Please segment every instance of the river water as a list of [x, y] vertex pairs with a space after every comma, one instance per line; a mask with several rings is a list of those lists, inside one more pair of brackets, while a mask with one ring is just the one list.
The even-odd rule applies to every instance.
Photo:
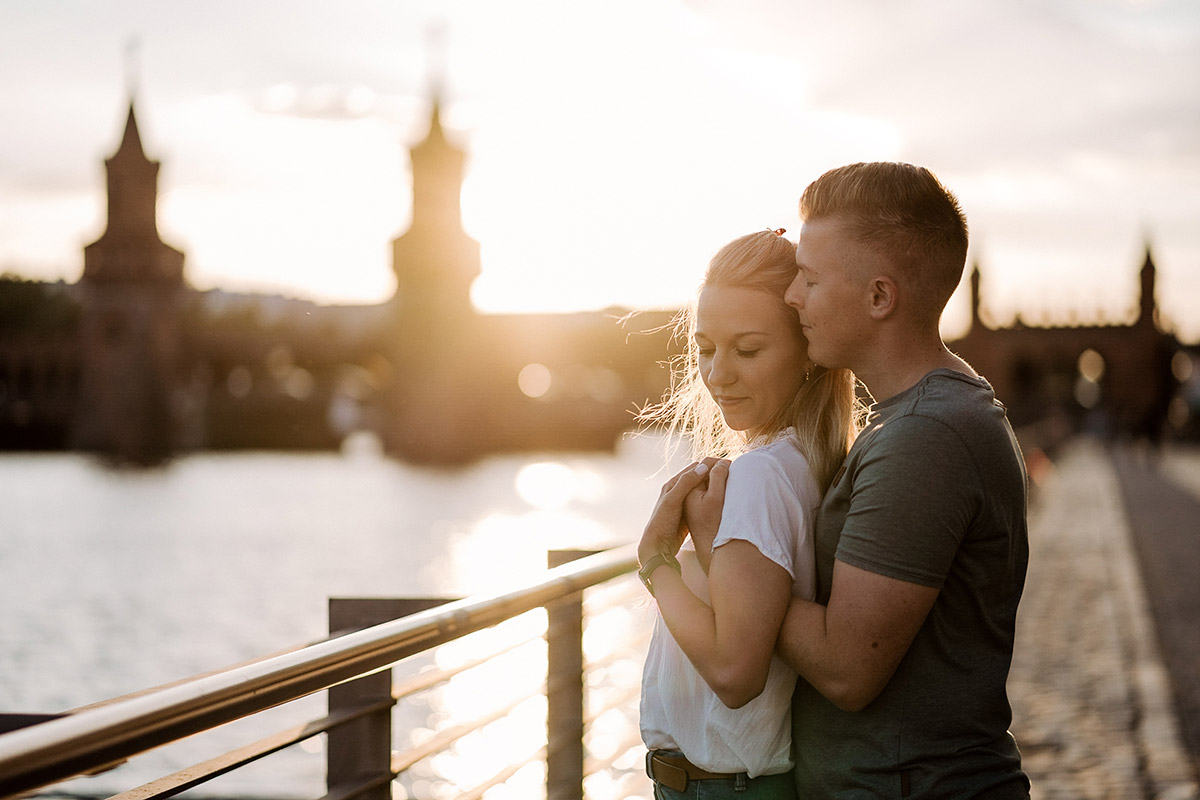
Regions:
[[[77, 454], [0, 455], [0, 712], [57, 712], [196, 674], [323, 637], [329, 596], [459, 596], [501, 589], [544, 572], [546, 549], [607, 546], [635, 540], [666, 475], [659, 438], [631, 436], [612, 454], [554, 454], [493, 457], [459, 470], [420, 469], [382, 457], [369, 441], [354, 442], [341, 453], [254, 453], [189, 455], [155, 471], [115, 471]], [[323, 756], [312, 753], [282, 769], [275, 765], [266, 777], [225, 778], [224, 792], [289, 797], [316, 796], [323, 792]], [[155, 752], [107, 775], [73, 781], [65, 789], [85, 794], [117, 791], [192, 762]], [[313, 697], [304, 711], [319, 717], [324, 700]]]

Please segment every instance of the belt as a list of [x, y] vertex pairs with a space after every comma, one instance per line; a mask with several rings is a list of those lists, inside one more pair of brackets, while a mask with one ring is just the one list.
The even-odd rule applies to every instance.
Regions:
[[646, 772], [651, 779], [678, 792], [684, 792], [690, 780], [746, 779], [746, 773], [714, 773], [695, 766], [682, 755], [668, 754], [662, 751], [651, 750], [646, 753]]

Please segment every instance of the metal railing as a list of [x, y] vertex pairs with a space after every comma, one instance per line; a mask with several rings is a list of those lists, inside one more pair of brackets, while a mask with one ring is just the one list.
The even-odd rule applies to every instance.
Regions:
[[[502, 593], [450, 601], [373, 601], [366, 614], [351, 601], [331, 601], [330, 629], [334, 632], [356, 617], [370, 626], [309, 645], [78, 710], [0, 735], [0, 798], [22, 795], [84, 774], [95, 774], [152, 749], [328, 689], [329, 713], [323, 718], [301, 724], [114, 797], [123, 799], [169, 797], [319, 734], [327, 734], [327, 798], [391, 798], [391, 780], [418, 760], [453, 741], [463, 731], [447, 730], [405, 753], [392, 753], [392, 710], [398, 700], [450, 676], [445, 672], [417, 677], [394, 687], [390, 667], [400, 661], [543, 607], [547, 614], [546, 745], [532, 757], [545, 759], [547, 797], [553, 800], [582, 799], [585, 773], [585, 668], [581, 643], [584, 629], [583, 591], [631, 573], [637, 565], [632, 545], [596, 554], [552, 550], [550, 569], [543, 580]], [[406, 613], [402, 618], [370, 624], [370, 619]]]

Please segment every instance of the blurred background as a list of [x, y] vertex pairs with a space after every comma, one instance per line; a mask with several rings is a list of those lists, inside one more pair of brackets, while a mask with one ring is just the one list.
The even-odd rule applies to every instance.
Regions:
[[927, 0], [901, 6], [873, 3], [348, 3], [5, 4], [0, 29], [5, 122], [0, 135], [0, 433], [5, 449], [87, 449], [135, 462], [157, 462], [179, 451], [237, 448], [337, 448], [354, 433], [369, 432], [386, 450], [417, 461], [459, 462], [504, 449], [607, 447], [631, 422], [630, 407], [661, 395], [670, 312], [688, 301], [709, 257], [723, 242], [752, 229], [798, 226], [795, 201], [805, 185], [828, 168], [859, 160], [906, 160], [930, 166], [961, 198], [973, 232], [967, 274], [944, 319], [945, 335], [991, 380], [1021, 425], [1045, 417], [1156, 436], [1194, 431], [1194, 346], [1200, 335], [1200, 18], [1193, 3], [1113, 0], [1002, 4]]
[[856, 160], [905, 160], [928, 165], [960, 196], [974, 233], [967, 274], [944, 319], [945, 334], [993, 383], [1021, 425], [1045, 417], [1156, 436], [1194, 428], [1193, 352], [1200, 328], [1200, 14], [1190, 2], [1064, 1], [1049, 3], [840, 3], [403, 3], [9, 4], [2, 11], [5, 125], [0, 133], [0, 270], [5, 274], [0, 428], [9, 449], [83, 448], [148, 463], [182, 450], [264, 447], [335, 448], [357, 431], [373, 434], [386, 450], [417, 460], [463, 461], [494, 450], [607, 446], [631, 423], [630, 406], [661, 395], [669, 313], [688, 301], [711, 252], [748, 229], [797, 227], [796, 201], [804, 186], [826, 169]]
[[0, 572], [0, 650], [0, 711], [56, 711], [209, 669], [322, 634], [327, 595], [468, 593], [539, 573], [544, 549], [632, 541], [670, 462], [655, 435], [632, 436], [636, 411], [666, 388], [673, 313], [689, 301], [711, 254], [730, 238], [780, 226], [795, 240], [799, 193], [826, 169], [857, 161], [900, 160], [927, 165], [960, 197], [972, 230], [966, 273], [942, 323], [946, 339], [998, 389], [1034, 468], [1081, 430], [1115, 441], [1195, 443], [1200, 424], [1200, 7], [1188, 0], [734, 2], [637, 0], [601, 2], [90, 2], [0, 3]]

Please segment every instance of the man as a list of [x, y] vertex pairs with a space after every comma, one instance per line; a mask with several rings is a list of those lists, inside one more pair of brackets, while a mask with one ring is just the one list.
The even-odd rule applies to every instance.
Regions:
[[[817, 602], [792, 599], [776, 649], [800, 674], [792, 708], [797, 791], [802, 798], [940, 798], [992, 800], [1027, 799], [1029, 785], [1008, 727], [1012, 718], [1005, 687], [1012, 654], [1015, 617], [1028, 562], [1024, 463], [1003, 408], [986, 382], [942, 343], [938, 326], [943, 308], [960, 281], [967, 249], [967, 226], [956, 199], [928, 170], [903, 163], [852, 164], [826, 173], [806, 189], [799, 204], [803, 225], [797, 250], [798, 275], [785, 296], [799, 315], [813, 362], [852, 369], [874, 399], [867, 422], [823, 501], [816, 520]], [[687, 522], [698, 548], [704, 548], [723, 494], [725, 465], [715, 461], [706, 484], [686, 499]], [[691, 476], [679, 491], [702, 482]]]
[[942, 310], [961, 279], [967, 248], [967, 226], [956, 199], [928, 170], [905, 164], [854, 164], [827, 172], [805, 190], [801, 200], [802, 227], [797, 252], [799, 272], [785, 298], [798, 312], [814, 362], [853, 370], [875, 401], [866, 425], [823, 502], [816, 525], [819, 602], [793, 601], [780, 636], [779, 653], [801, 673], [792, 714], [800, 796], [1025, 799], [1029, 785], [1008, 727], [1012, 718], [1005, 687], [1012, 654], [1015, 617], [1027, 566], [1026, 477], [1022, 457], [1004, 410], [987, 383], [943, 344], [938, 330]]

